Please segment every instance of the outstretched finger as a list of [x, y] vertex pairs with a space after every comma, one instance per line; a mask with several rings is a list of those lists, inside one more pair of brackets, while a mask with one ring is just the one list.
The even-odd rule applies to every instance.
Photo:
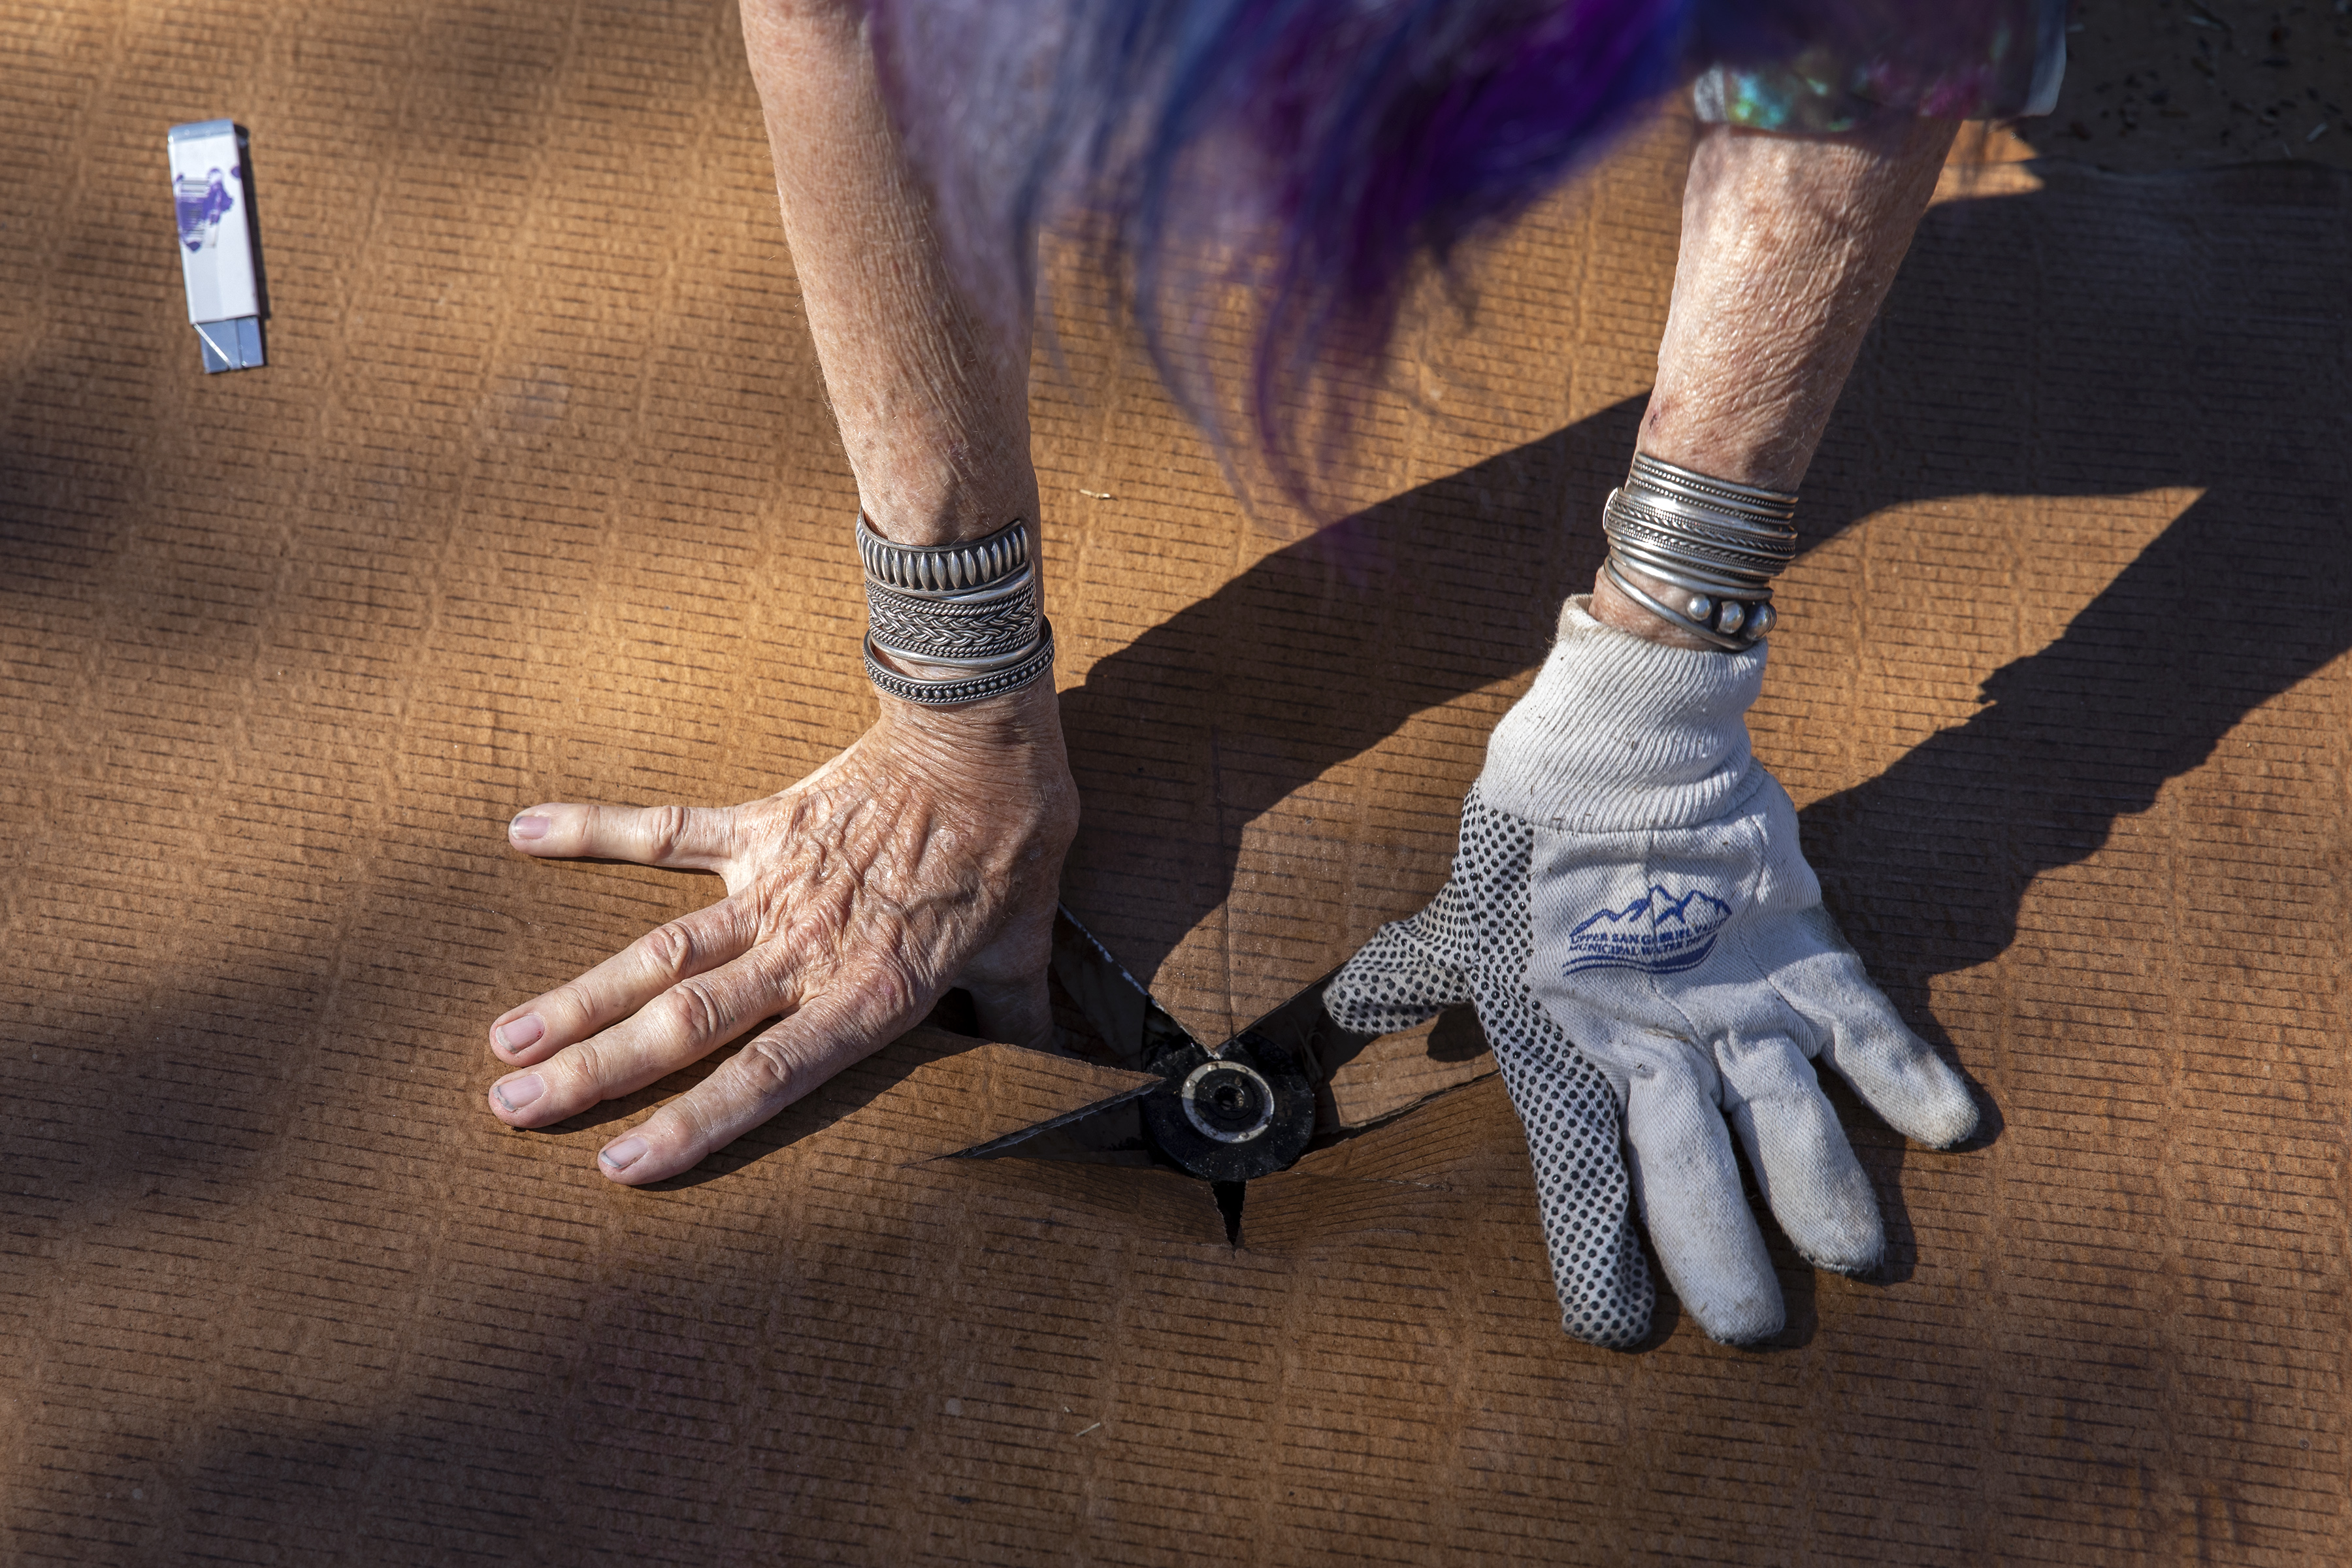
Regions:
[[1629, 1347], [1649, 1332], [1655, 1294], [1639, 1244], [1633, 1192], [1622, 1147], [1618, 1099], [1609, 1077], [1593, 1058], [1577, 1048], [1553, 1021], [1538, 1013], [1490, 1008], [1486, 1016], [1496, 1058], [1526, 1131], [1563, 1328], [1580, 1340], [1610, 1348]]
[[489, 1033], [494, 1052], [515, 1066], [530, 1066], [626, 1018], [681, 982], [736, 960], [751, 948], [757, 936], [757, 920], [730, 898], [660, 926], [581, 976], [510, 1010], [495, 1022]]
[[1774, 984], [1787, 1001], [1812, 1025], [1822, 1043], [1820, 1059], [1836, 1070], [1882, 1119], [1903, 1134], [1930, 1147], [1948, 1148], [1968, 1138], [1976, 1129], [1979, 1111], [1961, 1076], [1906, 1026], [1868, 976], [1859, 957], [1846, 942], [1824, 910], [1807, 911], [1816, 952], [1774, 973]]
[[698, 1060], [761, 1020], [798, 1005], [793, 975], [782, 972], [774, 952], [762, 949], [711, 971], [684, 978], [614, 1026], [555, 1053], [531, 1068], [501, 1078], [488, 1092], [491, 1111], [512, 1127], [545, 1127], [614, 1098], [635, 1091]]
[[1816, 1266], [1849, 1275], [1865, 1275], [1876, 1269], [1884, 1255], [1884, 1228], [1872, 1188], [1806, 1056], [1790, 1037], [1778, 1033], [1727, 1038], [1715, 1048], [1726, 1114], [1746, 1150], [1770, 1211], [1797, 1249]]
[[1326, 1013], [1343, 1028], [1358, 1034], [1376, 1036], [1401, 1032], [1427, 1020], [1445, 1008], [1473, 1000], [1473, 990], [1466, 973], [1445, 959], [1425, 928], [1432, 924], [1431, 912], [1450, 913], [1462, 897], [1451, 880], [1432, 905], [1409, 919], [1384, 924], [1342, 968], [1326, 989], [1323, 1000]]
[[842, 1070], [889, 1041], [914, 1021], [918, 1010], [839, 991], [825, 994], [754, 1038], [699, 1083], [601, 1151], [598, 1168], [614, 1182], [635, 1186], [678, 1174], [758, 1126]]
[[677, 869], [717, 870], [732, 855], [733, 809], [670, 805], [641, 808], [572, 804], [542, 804], [518, 815], [509, 825], [509, 841], [516, 849], [538, 857], [616, 859]]
[[1732, 1344], [1755, 1342], [1779, 1332], [1784, 1322], [1783, 1305], [1770, 1259], [1748, 1203], [1717, 1097], [1713, 1070], [1696, 1050], [1678, 1041], [1644, 1035], [1615, 1039], [1606, 1047], [1609, 1058], [1622, 1065], [1626, 1077], [1626, 1133], [1636, 1194], [1652, 1242], [1674, 1290], [1712, 1338]]

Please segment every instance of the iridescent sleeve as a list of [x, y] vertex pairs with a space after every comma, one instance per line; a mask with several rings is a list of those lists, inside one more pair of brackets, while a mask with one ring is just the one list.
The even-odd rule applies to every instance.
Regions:
[[1995, 0], [1935, 8], [1897, 3], [1881, 9], [1874, 30], [1854, 27], [1851, 10], [1835, 25], [1802, 37], [1801, 5], [1771, 8], [1796, 26], [1775, 39], [1747, 27], [1727, 27], [1723, 50], [1712, 51], [1702, 22], [1693, 102], [1700, 121], [1788, 133], [1831, 134], [1859, 129], [1890, 114], [1963, 119], [2029, 117], [2052, 112], [2065, 64], [2065, 0]]

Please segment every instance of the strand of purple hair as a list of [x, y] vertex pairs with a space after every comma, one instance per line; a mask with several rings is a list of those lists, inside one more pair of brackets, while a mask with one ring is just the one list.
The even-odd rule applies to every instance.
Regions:
[[1937, 63], [1982, 58], [1990, 37], [2049, 0], [867, 0], [885, 89], [910, 149], [930, 176], [950, 261], [997, 310], [1014, 310], [1034, 297], [1036, 236], [1047, 225], [1071, 224], [1125, 296], [1163, 380], [1224, 451], [1233, 445], [1214, 374], [1196, 350], [1204, 317], [1241, 284], [1256, 307], [1242, 397], [1244, 431], [1290, 498], [1311, 507], [1318, 468], [1345, 442], [1348, 401], [1333, 390], [1377, 372], [1412, 288], [1432, 269], [1450, 270], [1465, 246], [1503, 229], [1591, 162], [1704, 61], [1744, 65], [1791, 61], [1809, 49], [1902, 55], [1932, 82]]

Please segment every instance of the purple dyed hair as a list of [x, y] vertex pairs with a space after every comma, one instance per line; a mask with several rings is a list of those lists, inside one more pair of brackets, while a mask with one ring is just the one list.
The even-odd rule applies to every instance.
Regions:
[[911, 152], [931, 178], [951, 263], [999, 312], [1024, 309], [1034, 288], [1035, 236], [1045, 225], [1073, 220], [1130, 302], [1163, 379], [1224, 448], [1214, 367], [1198, 350], [1218, 303], [1238, 283], [1252, 300], [1255, 334], [1242, 394], [1246, 429], [1285, 489], [1300, 502], [1347, 421], [1341, 385], [1378, 364], [1416, 278], [1527, 211], [1697, 68], [1770, 69], [1832, 59], [1885, 110], [1961, 115], [1983, 108], [1985, 66], [2048, 28], [2052, 0], [867, 0], [884, 85]]

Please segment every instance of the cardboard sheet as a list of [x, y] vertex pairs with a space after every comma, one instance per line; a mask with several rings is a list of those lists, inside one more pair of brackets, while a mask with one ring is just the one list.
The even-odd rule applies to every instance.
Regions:
[[[1912, 1150], [1840, 1100], [1890, 1219], [1895, 1265], [1878, 1283], [1814, 1275], [1774, 1238], [1792, 1323], [1775, 1347], [1726, 1351], [1663, 1305], [1649, 1345], [1612, 1355], [1559, 1332], [1517, 1126], [1464, 1019], [1366, 1054], [1340, 1121], [1401, 1113], [1249, 1187], [1235, 1247], [1206, 1188], [1163, 1171], [955, 1152], [1124, 1090], [1108, 1069], [920, 1030], [679, 1183], [619, 1191], [588, 1163], [608, 1131], [682, 1079], [546, 1134], [509, 1133], [478, 1110], [490, 1016], [712, 894], [709, 879], [509, 857], [501, 825], [529, 801], [745, 799], [816, 765], [866, 722], [848, 482], [797, 311], [733, 14], [722, 5], [279, 6], [18, 8], [0, 19], [17, 177], [0, 265], [11, 324], [0, 409], [0, 1052], [11, 1129], [0, 1196], [0, 1558], [14, 1563], [2033, 1562], [2314, 1563], [2347, 1552], [2346, 827], [2352, 705], [2347, 176], [2311, 166], [2126, 178], [2042, 161], [1950, 190], [1930, 217], [1817, 463], [1755, 742], [1797, 797], [1832, 906], [1898, 1004], [1982, 1086], [1995, 1135], [1961, 1153]], [[1625, 463], [1667, 294], [1676, 220], [1671, 126], [1548, 207], [1481, 265], [1470, 321], [1432, 313], [1378, 411], [1343, 540], [1251, 523], [1122, 339], [1075, 309], [1037, 385], [1050, 598], [1087, 818], [1067, 900], [1196, 1031], [1220, 1035], [1290, 994], [1443, 881], [1461, 790], [1598, 548], [1597, 503]], [[204, 377], [180, 308], [161, 130], [213, 114], [247, 125], [273, 313], [267, 370]]]

